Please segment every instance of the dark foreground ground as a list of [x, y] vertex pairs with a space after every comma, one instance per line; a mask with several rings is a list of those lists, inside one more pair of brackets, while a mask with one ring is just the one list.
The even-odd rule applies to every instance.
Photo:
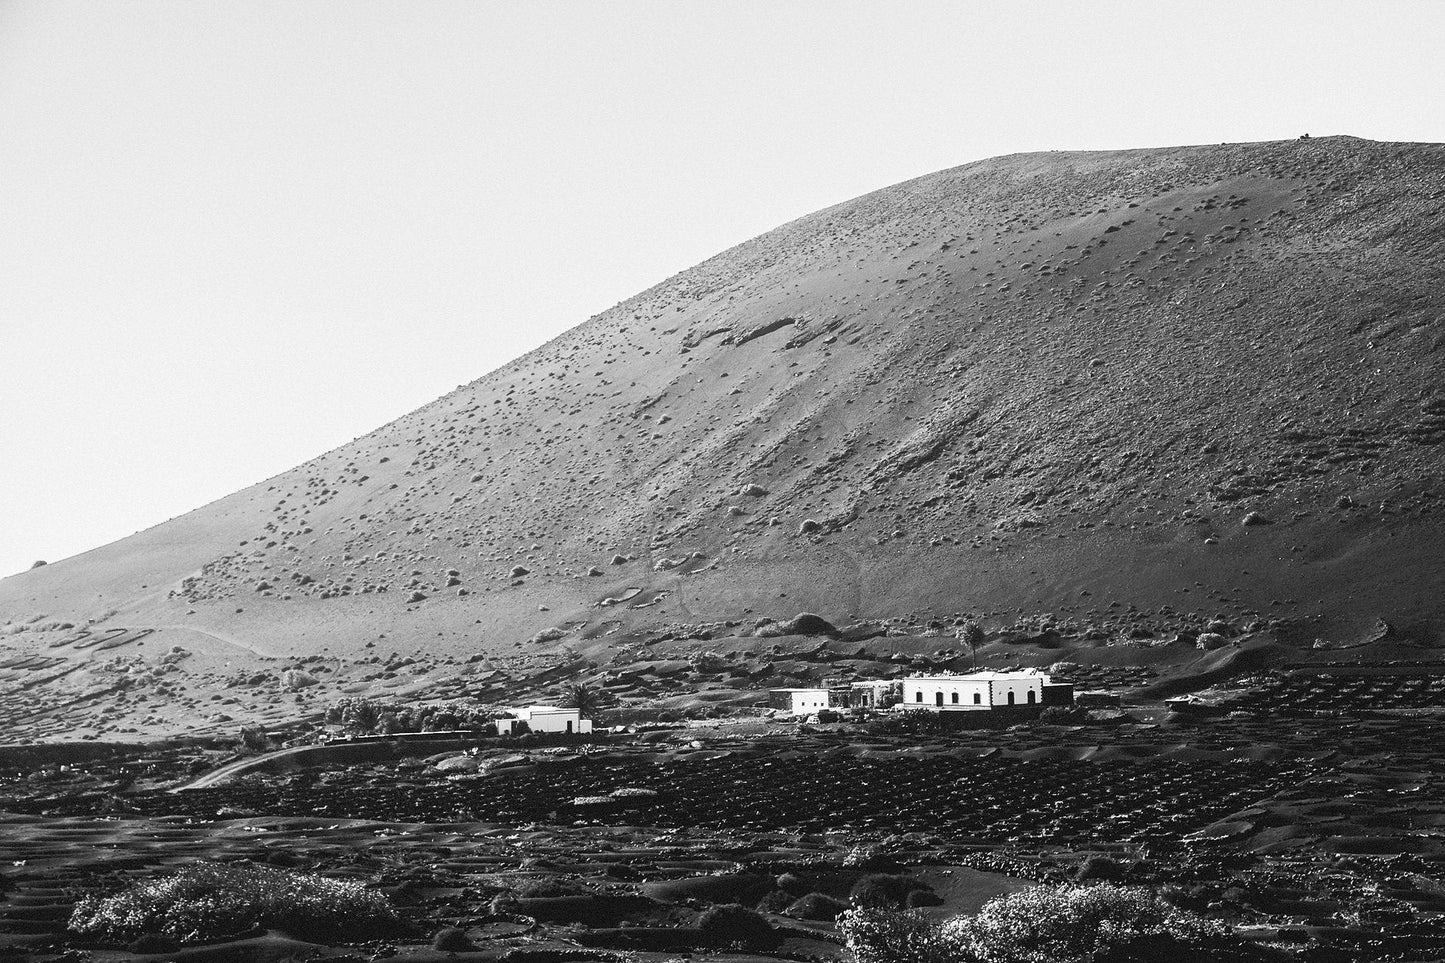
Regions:
[[[845, 901], [860, 878], [879, 871], [908, 878], [912, 904], [942, 916], [974, 911], [985, 899], [1037, 880], [1106, 879], [1145, 884], [1279, 952], [1310, 960], [1434, 960], [1445, 954], [1445, 787], [1436, 666], [1259, 679], [1181, 712], [1140, 704], [1115, 725], [1032, 726], [921, 737], [882, 736], [849, 723], [803, 727], [760, 722], [714, 722], [550, 748], [486, 745], [473, 751], [259, 774], [201, 790], [168, 791], [221, 759], [198, 746], [8, 749], [0, 795], [0, 939], [7, 960], [122, 958], [125, 948], [95, 945], [69, 935], [65, 925], [74, 900], [200, 859], [253, 860], [362, 880], [389, 895], [408, 921], [392, 940], [353, 945], [311, 944], [302, 934], [254, 933], [179, 953], [184, 959], [437, 958], [430, 937], [446, 925], [463, 928], [484, 957], [531, 960], [760, 956], [797, 960], [841, 958], [842, 948], [822, 901], [810, 892]], [[765, 947], [726, 944], [697, 926], [709, 905], [757, 906], [774, 923], [776, 940]]]

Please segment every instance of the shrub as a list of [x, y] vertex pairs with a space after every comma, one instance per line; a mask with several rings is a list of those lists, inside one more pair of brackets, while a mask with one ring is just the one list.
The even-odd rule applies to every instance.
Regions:
[[693, 654], [689, 659], [690, 666], [694, 672], [705, 674], [715, 674], [725, 671], [728, 667], [726, 660], [718, 653], [712, 650]]
[[445, 952], [475, 952], [478, 948], [462, 929], [455, 927], [444, 927], [434, 935], [432, 943], [433, 949]]
[[942, 905], [945, 901], [931, 889], [921, 887], [908, 891], [905, 903], [906, 908], [911, 909]]
[[909, 891], [914, 887], [913, 883], [905, 877], [875, 873], [861, 878], [851, 889], [849, 897], [853, 904], [860, 907], [881, 908], [896, 908], [902, 906], [907, 899]]
[[783, 890], [779, 889], [769, 893], [760, 900], [756, 907], [761, 913], [785, 913], [796, 900], [795, 896]]
[[699, 917], [698, 928], [705, 937], [718, 945], [749, 947], [766, 947], [776, 944], [778, 937], [771, 924], [760, 913], [737, 904], [727, 904], [708, 908]]
[[926, 709], [912, 709], [893, 712], [868, 724], [867, 730], [869, 734], [886, 736], [931, 735], [943, 734], [952, 731], [950, 720], [946, 719], [944, 713], [931, 711]]
[[918, 911], [899, 912], [867, 908], [856, 908], [846, 911], [838, 917], [837, 924], [846, 946], [857, 963], [968, 963], [976, 958], [967, 949], [965, 944], [930, 921]]
[[844, 867], [881, 871], [898, 869], [899, 865], [896, 859], [885, 850], [875, 844], [861, 843], [851, 847], [848, 853], [843, 858], [842, 863]]
[[243, 751], [256, 753], [265, 752], [270, 749], [270, 741], [265, 730], [259, 727], [255, 728], [243, 726], [240, 731], [240, 743]]
[[1097, 886], [1038, 886], [990, 900], [975, 917], [957, 917], [937, 926], [916, 910], [898, 911], [862, 906], [845, 912], [838, 919], [839, 929], [858, 963], [1060, 963], [1199, 958], [1198, 952], [1221, 948], [1228, 932], [1220, 925], [1173, 906], [1154, 893], [1139, 887]]
[[842, 913], [849, 909], [847, 904], [825, 894], [814, 892], [805, 895], [792, 902], [784, 911], [786, 915], [799, 919], [817, 921], [833, 921]]
[[161, 934], [187, 943], [221, 938], [262, 926], [279, 928], [300, 935], [360, 937], [398, 925], [399, 918], [384, 897], [353, 881], [339, 881], [259, 864], [197, 862], [176, 873], [141, 882], [109, 898], [86, 897], [77, 904], [68, 923], [74, 932], [120, 942], [151, 934]]
[[1103, 884], [1092, 886], [1038, 886], [989, 900], [975, 917], [954, 919], [943, 926], [944, 936], [969, 946], [978, 958], [993, 963], [1070, 963], [1112, 953], [1143, 941], [1156, 945], [1217, 939], [1225, 935], [1222, 926], [1175, 907], [1147, 889]]
[[837, 711], [830, 709], [819, 709], [816, 714], [818, 723], [835, 723], [839, 720], [840, 715]]
[[776, 884], [779, 889], [791, 894], [795, 897], [805, 895], [811, 890], [808, 883], [793, 872], [785, 872], [776, 878]]
[[1080, 882], [1093, 881], [1116, 881], [1122, 879], [1127, 873], [1126, 867], [1118, 861], [1106, 856], [1090, 856], [1081, 863], [1075, 874], [1075, 878]]

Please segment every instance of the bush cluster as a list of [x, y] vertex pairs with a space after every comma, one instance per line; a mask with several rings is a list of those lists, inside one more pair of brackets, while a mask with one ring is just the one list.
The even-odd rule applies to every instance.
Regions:
[[354, 881], [340, 881], [260, 864], [198, 862], [172, 874], [138, 883], [111, 897], [86, 896], [75, 906], [68, 924], [73, 932], [112, 941], [126, 941], [145, 936], [165, 936], [184, 942], [216, 940], [261, 927], [274, 927], [302, 937], [357, 939], [395, 927], [400, 919], [385, 897]]
[[1092, 886], [1038, 886], [990, 900], [975, 917], [958, 917], [936, 925], [915, 910], [899, 911], [861, 905], [839, 916], [838, 925], [857, 963], [1082, 963], [1148, 945], [1150, 953], [1175, 955], [1186, 948], [1206, 946], [1223, 940], [1228, 932], [1218, 924], [1174, 906], [1147, 889], [1103, 884]]
[[922, 709], [912, 709], [899, 712], [892, 712], [869, 723], [867, 727], [868, 734], [890, 736], [935, 735], [955, 731], [958, 725], [949, 715], [963, 715], [959, 713], [949, 714]]
[[463, 730], [480, 731], [495, 730], [493, 721], [500, 713], [494, 708], [473, 704], [451, 703], [436, 705], [415, 705], [347, 697], [328, 707], [325, 718], [328, 724], [342, 726], [350, 733], [357, 735], [387, 735], [407, 733]]

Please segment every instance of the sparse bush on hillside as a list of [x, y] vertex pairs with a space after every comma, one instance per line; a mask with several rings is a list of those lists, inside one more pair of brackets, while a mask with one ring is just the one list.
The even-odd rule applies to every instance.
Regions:
[[48, 619], [43, 613], [32, 617], [24, 622], [14, 622], [8, 619], [0, 629], [0, 635], [16, 635], [28, 632], [44, 633], [70, 627], [71, 625], [58, 619]]
[[141, 882], [112, 897], [86, 897], [77, 904], [68, 923], [71, 931], [112, 941], [127, 941], [153, 933], [189, 943], [227, 937], [261, 927], [274, 927], [301, 937], [355, 939], [378, 934], [399, 924], [399, 917], [383, 896], [357, 882], [333, 880], [321, 876], [250, 863], [224, 864], [200, 861], [173, 874]]
[[694, 672], [705, 674], [716, 674], [727, 670], [728, 665], [723, 656], [716, 652], [709, 650], [693, 654], [689, 659], [690, 666]]

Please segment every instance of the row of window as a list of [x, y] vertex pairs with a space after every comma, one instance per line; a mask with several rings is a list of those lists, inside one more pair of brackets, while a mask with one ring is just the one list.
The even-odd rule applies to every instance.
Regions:
[[[1026, 692], [1026, 704], [1036, 704], [1036, 694], [1032, 689]], [[935, 705], [944, 706], [944, 693], [940, 691], [935, 694]], [[973, 704], [978, 705], [982, 704], [981, 693], [976, 691], [972, 695]], [[960, 700], [958, 692], [954, 690], [951, 694], [951, 704], [959, 704]], [[1015, 704], [1015, 694], [1012, 690], [1007, 695], [1007, 705]], [[924, 703], [924, 694], [921, 690], [916, 693], [916, 703]]]

